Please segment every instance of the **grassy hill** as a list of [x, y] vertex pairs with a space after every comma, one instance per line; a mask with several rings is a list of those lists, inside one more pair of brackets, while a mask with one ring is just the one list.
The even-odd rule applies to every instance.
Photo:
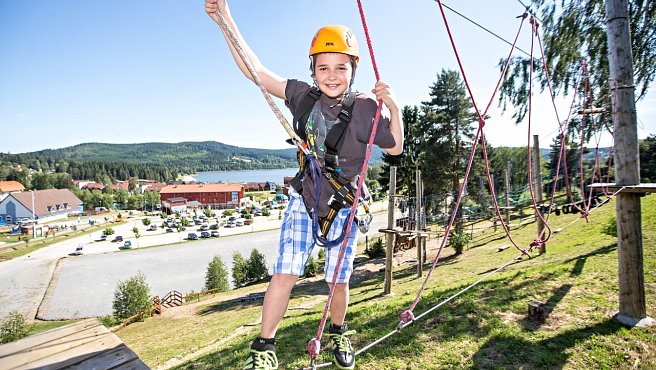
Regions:
[[[538, 369], [652, 369], [656, 367], [656, 327], [644, 329], [627, 329], [614, 322], [611, 317], [618, 311], [616, 238], [605, 235], [600, 231], [614, 216], [614, 200], [592, 212], [589, 223], [575, 215], [551, 216], [550, 223], [554, 230], [562, 228], [546, 245], [549, 253], [513, 264], [359, 356], [357, 369], [432, 369], [455, 368], [493, 369], [507, 368]], [[166, 314], [127, 326], [116, 333], [151, 367], [190, 369], [236, 369], [241, 367], [251, 341], [258, 334], [261, 302], [241, 302], [238, 298], [254, 291], [264, 291], [265, 283], [226, 293], [206, 301], [169, 310]], [[352, 338], [356, 350], [395, 330], [401, 315], [415, 297], [424, 279], [416, 279], [416, 267], [411, 261], [394, 266], [393, 295], [383, 297], [383, 260], [370, 260], [360, 256], [351, 285], [351, 304], [346, 319], [358, 333]], [[419, 315], [520, 254], [512, 247], [499, 253], [498, 248], [509, 243], [502, 232], [489, 228], [475, 235], [474, 241], [462, 255], [454, 256], [451, 249], [446, 249], [414, 314]], [[282, 370], [309, 366], [305, 345], [315, 335], [326, 298], [326, 287], [321, 278], [302, 280], [294, 290], [287, 314], [278, 332], [278, 354]], [[656, 196], [646, 196], [642, 202], [642, 211], [647, 312], [654, 318], [656, 310]], [[527, 304], [531, 301], [542, 302], [553, 308], [544, 323], [527, 319]], [[512, 228], [513, 238], [525, 247], [535, 236], [535, 222]], [[324, 338], [320, 360], [329, 360], [330, 346]], [[436, 251], [437, 241], [434, 235], [429, 244], [429, 261]]]

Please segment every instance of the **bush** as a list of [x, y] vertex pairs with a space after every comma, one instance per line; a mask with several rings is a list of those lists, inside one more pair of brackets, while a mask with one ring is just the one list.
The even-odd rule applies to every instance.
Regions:
[[232, 260], [233, 264], [232, 271], [232, 277], [233, 285], [237, 288], [246, 285], [246, 275], [247, 265], [246, 261], [240, 253], [236, 252], [233, 256]]
[[382, 238], [378, 238], [372, 242], [370, 248], [365, 251], [365, 254], [370, 258], [376, 258], [381, 257], [386, 255], [386, 248]]
[[458, 230], [452, 232], [449, 238], [449, 245], [453, 247], [457, 254], [462, 254], [464, 248], [469, 244], [472, 239], [470, 235], [462, 230]]
[[142, 220], [142, 224], [145, 226], [149, 226], [151, 224], [151, 220], [148, 218], [143, 218]]
[[103, 230], [103, 235], [109, 236], [114, 234], [115, 232], [111, 227], [109, 228], [107, 228]]
[[205, 290], [215, 289], [219, 292], [224, 292], [229, 290], [228, 281], [228, 274], [225, 266], [223, 262], [219, 256], [215, 256], [209, 264], [207, 269], [205, 281]]
[[131, 277], [125, 281], [119, 281], [114, 293], [113, 308], [113, 314], [117, 319], [122, 320], [132, 316], [151, 307], [150, 289], [146, 281], [146, 277], [140, 272], [136, 275]]
[[318, 254], [318, 259], [320, 260], [324, 260], [325, 258], [325, 250], [324, 248], [320, 248]]
[[602, 233], [609, 236], [616, 237], [617, 237], [617, 228], [616, 217], [611, 217], [602, 228]]
[[223, 213], [224, 218], [225, 217], [229, 217], [233, 215], [234, 214], [234, 210], [230, 209], [226, 209]]
[[11, 311], [3, 320], [0, 326], [0, 344], [8, 343], [14, 341], [27, 337], [32, 329], [32, 325], [28, 323], [20, 312], [16, 311]]
[[304, 277], [308, 278], [316, 276], [318, 271], [318, 263], [311, 255], [305, 267]]
[[269, 276], [264, 255], [255, 249], [253, 249], [247, 263], [246, 278], [247, 284], [253, 283], [259, 281], [268, 277]]
[[267, 217], [271, 215], [271, 214], [270, 210], [265, 208], [265, 209], [262, 210], [262, 216], [266, 216]]

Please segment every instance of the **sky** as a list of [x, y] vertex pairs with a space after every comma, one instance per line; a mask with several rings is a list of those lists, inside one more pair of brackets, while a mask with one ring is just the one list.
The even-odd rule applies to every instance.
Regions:
[[[214, 141], [244, 147], [274, 149], [287, 148], [286, 134], [257, 87], [245, 78], [236, 67], [218, 27], [205, 13], [203, 0], [162, 0], [158, 1], [2, 0], [0, 4], [0, 131], [5, 139], [0, 141], [0, 152], [18, 153], [67, 147], [86, 142], [120, 143]], [[400, 106], [417, 105], [429, 99], [429, 88], [443, 69], [458, 69], [437, 3], [432, 0], [397, 1], [385, 0], [362, 0], [380, 78], [392, 86]], [[355, 84], [357, 90], [368, 93], [376, 82], [356, 1], [334, 0], [330, 2], [235, 0], [230, 3], [232, 14], [247, 41], [266, 67], [284, 77], [310, 81], [307, 53], [312, 36], [324, 24], [343, 24], [353, 29], [359, 44], [361, 57]], [[450, 11], [445, 11], [477, 103], [483, 111], [498, 79], [498, 61], [508, 54], [511, 47]], [[518, 0], [443, 2], [512, 42], [521, 22], [516, 18], [525, 10]], [[495, 101], [484, 131], [492, 146], [524, 146], [529, 136], [526, 123], [514, 125], [511, 112], [502, 113]], [[548, 95], [536, 93], [531, 135], [540, 135], [540, 147], [547, 147], [557, 133], [558, 125]], [[652, 91], [638, 106], [638, 135], [641, 139], [656, 133], [656, 94]], [[518, 46], [530, 51], [530, 30], [525, 24]], [[559, 99], [559, 116], [567, 116], [566, 99]], [[280, 100], [275, 100], [289, 121], [291, 115]], [[610, 145], [610, 138], [601, 136], [601, 145]]]

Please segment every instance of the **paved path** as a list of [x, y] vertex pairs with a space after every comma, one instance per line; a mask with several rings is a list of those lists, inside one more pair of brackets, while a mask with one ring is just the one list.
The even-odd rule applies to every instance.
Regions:
[[[162, 296], [171, 290], [177, 290], [184, 294], [203, 290], [206, 267], [215, 254], [221, 257], [227, 268], [231, 269], [233, 253], [239, 252], [247, 259], [253, 247], [263, 253], [269, 266], [276, 258], [280, 223], [276, 216], [260, 218], [252, 225], [229, 229], [220, 228], [221, 237], [194, 241], [185, 241], [187, 231], [180, 233], [166, 233], [161, 230], [148, 232], [139, 218], [132, 219], [126, 224], [113, 227], [117, 234], [139, 247], [129, 251], [118, 252], [119, 244], [108, 241], [95, 241], [100, 235], [86, 235], [51, 245], [24, 256], [0, 263], [0, 318], [16, 309], [27, 317], [45, 320], [74, 319], [112, 314], [111, 304], [116, 283], [140, 272], [146, 276], [152, 295]], [[377, 230], [386, 224], [385, 213], [379, 213], [374, 219], [371, 229]], [[70, 255], [78, 245], [84, 246], [84, 254], [80, 256]], [[136, 226], [143, 236], [136, 240], [131, 229]], [[156, 249], [144, 247], [159, 245]]]

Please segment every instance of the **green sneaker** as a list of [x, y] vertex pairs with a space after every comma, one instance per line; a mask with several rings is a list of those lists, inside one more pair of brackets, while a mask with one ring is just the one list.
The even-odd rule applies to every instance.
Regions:
[[346, 330], [341, 332], [333, 332], [332, 327], [328, 335], [332, 342], [335, 365], [340, 369], [354, 369], [355, 363], [355, 352], [348, 337], [348, 336], [356, 333], [356, 330]]
[[243, 370], [273, 370], [278, 369], [278, 362], [277, 357], [275, 352], [271, 350], [266, 350], [260, 351], [255, 349], [251, 349], [249, 356]]

